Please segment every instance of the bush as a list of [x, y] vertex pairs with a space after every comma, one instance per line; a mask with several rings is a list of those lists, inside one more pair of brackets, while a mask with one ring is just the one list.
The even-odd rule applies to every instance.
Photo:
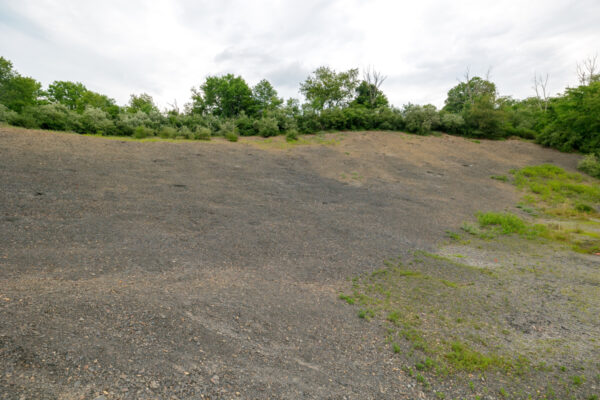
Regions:
[[252, 136], [257, 134], [258, 132], [254, 124], [255, 121], [243, 112], [242, 112], [236, 120], [236, 125], [241, 136]]
[[268, 137], [275, 136], [279, 134], [279, 127], [276, 119], [269, 117], [264, 117], [255, 121], [254, 124], [255, 128], [260, 136], [264, 137]]
[[192, 130], [186, 126], [184, 126], [180, 128], [177, 133], [177, 138], [188, 139], [193, 139], [194, 137], [194, 132], [190, 131]]
[[135, 128], [133, 136], [137, 139], [142, 139], [154, 135], [154, 131], [151, 129], [143, 126], [139, 126]]
[[39, 128], [44, 129], [63, 131], [69, 130], [77, 127], [79, 121], [78, 115], [71, 111], [65, 106], [61, 104], [55, 103], [53, 104], [49, 104], [38, 106], [33, 109], [33, 114]]
[[291, 129], [287, 131], [286, 136], [286, 141], [289, 142], [294, 142], [298, 140], [298, 131], [295, 129]]
[[590, 85], [567, 89], [562, 97], [555, 98], [550, 101], [547, 114], [548, 124], [539, 135], [537, 139], [542, 144], [556, 148], [562, 151], [570, 151], [575, 150], [587, 153], [595, 153], [600, 156], [600, 112], [600, 82], [590, 83]]
[[115, 121], [115, 131], [116, 135], [131, 136], [134, 134], [135, 129], [139, 126], [148, 126], [152, 124], [147, 114], [140, 112], [134, 113], [120, 113]]
[[440, 118], [435, 106], [431, 105], [419, 106], [421, 105], [415, 105], [408, 103], [410, 104], [404, 106], [403, 114], [406, 130], [410, 132], [422, 135], [428, 134], [439, 127], [440, 122]]
[[320, 117], [322, 126], [324, 130], [343, 130], [347, 129], [347, 121], [346, 114], [343, 109], [337, 108], [330, 109], [326, 109], [322, 111]]
[[236, 125], [233, 121], [229, 120], [224, 122], [220, 125], [219, 135], [232, 142], [237, 142], [238, 140], [238, 133]]
[[195, 129], [194, 134], [194, 139], [199, 140], [210, 140], [211, 138], [211, 130], [207, 127], [202, 127], [200, 126]]
[[463, 118], [460, 114], [448, 113], [444, 113], [441, 117], [441, 127], [445, 132], [453, 134], [460, 134], [464, 133], [465, 122]]
[[115, 133], [115, 125], [106, 112], [100, 109], [88, 107], [84, 111], [81, 116], [79, 125], [75, 128], [78, 133], [88, 133], [108, 135]]
[[1, 104], [0, 105], [0, 122], [5, 122], [9, 123], [14, 120], [17, 116], [16, 112], [9, 109], [5, 106]]
[[160, 130], [158, 136], [164, 139], [174, 138], [177, 137], [178, 132], [175, 128], [168, 126], [163, 126]]
[[319, 115], [315, 112], [311, 110], [306, 110], [298, 119], [298, 127], [301, 132], [307, 134], [313, 134], [322, 130], [324, 130], [320, 120]]
[[578, 169], [583, 172], [593, 177], [600, 179], [600, 160], [596, 155], [590, 154], [584, 157], [578, 164]]

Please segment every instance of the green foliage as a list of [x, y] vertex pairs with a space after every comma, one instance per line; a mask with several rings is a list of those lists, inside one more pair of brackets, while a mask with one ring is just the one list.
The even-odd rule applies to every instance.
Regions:
[[61, 131], [74, 130], [79, 126], [79, 116], [62, 104], [45, 104], [33, 108], [34, 118], [35, 118], [37, 127], [44, 129], [57, 130]]
[[264, 137], [268, 137], [275, 136], [279, 134], [279, 127], [276, 119], [269, 117], [264, 117], [259, 119], [254, 122], [254, 127], [260, 136]]
[[[217, 133], [218, 135], [223, 137], [231, 141], [237, 141], [238, 137], [238, 133], [237, 128], [235, 124], [232, 120], [227, 120], [222, 123]], [[235, 136], [235, 139], [232, 138]]]
[[70, 110], [77, 110], [83, 102], [83, 95], [87, 92], [87, 88], [82, 83], [66, 81], [55, 81], [49, 85], [46, 95], [49, 101], [52, 102], [61, 104], [65, 106]]
[[163, 126], [159, 131], [158, 136], [164, 139], [172, 139], [176, 138], [178, 133], [176, 129], [170, 126]]
[[464, 130], [465, 122], [463, 117], [459, 114], [444, 112], [439, 115], [441, 115], [441, 122], [440, 120], [441, 128], [446, 132], [452, 134], [461, 134]]
[[0, 104], [4, 104], [8, 108], [14, 111], [19, 112], [23, 111], [26, 107], [36, 105], [41, 95], [41, 84], [33, 78], [23, 77], [19, 75], [16, 75], [0, 83]]
[[0, 122], [9, 122], [9, 123], [14, 120], [17, 116], [17, 112], [8, 109], [7, 107], [2, 104], [0, 104]]
[[300, 86], [300, 91], [306, 98], [313, 109], [319, 111], [326, 108], [339, 107], [343, 107], [350, 103], [354, 97], [355, 91], [358, 86], [358, 69], [352, 69], [339, 73], [332, 69], [323, 66], [316, 69]]
[[432, 131], [440, 126], [440, 117], [434, 105], [427, 105], [423, 106], [410, 104], [405, 105], [402, 112], [406, 130], [410, 132], [423, 135], [431, 133]]
[[578, 164], [578, 169], [583, 172], [593, 177], [600, 179], [600, 161], [597, 156], [593, 154], [589, 154], [584, 157]]
[[[211, 132], [210, 128], [201, 126], [197, 126], [195, 130], [193, 138], [197, 140], [210, 140], [211, 138]], [[237, 136], [234, 131], [233, 134], [236, 136], [236, 140], [233, 141], [237, 141]], [[232, 133], [228, 132], [230, 133], [226, 133], [226, 135]]]
[[85, 109], [80, 118], [80, 123], [76, 130], [81, 133], [87, 133], [109, 135], [114, 133], [115, 129], [115, 125], [106, 112], [97, 108], [89, 107]]
[[448, 91], [447, 98], [445, 102], [444, 110], [453, 113], [461, 114], [468, 106], [474, 104], [477, 98], [487, 97], [495, 100], [496, 94], [496, 88], [495, 84], [479, 77], [473, 77], [466, 82], [462, 82], [457, 85]]
[[231, 74], [221, 76], [208, 76], [199, 89], [192, 89], [192, 98], [191, 113], [210, 114], [228, 118], [239, 116], [242, 111], [249, 115], [255, 114], [256, 105], [252, 91], [248, 85], [242, 77]]
[[464, 108], [462, 113], [465, 121], [465, 132], [468, 136], [477, 137], [497, 139], [506, 136], [506, 131], [502, 129], [503, 125], [503, 118], [502, 111], [496, 107], [495, 101], [493, 97], [488, 95], [484, 95], [474, 98], [473, 103], [467, 103]]
[[142, 112], [146, 114], [156, 113], [160, 112], [154, 103], [153, 99], [149, 94], [143, 93], [139, 95], [131, 94], [129, 102], [127, 109], [128, 112], [134, 114], [138, 112]]
[[141, 139], [149, 137], [154, 135], [154, 131], [151, 129], [143, 126], [139, 126], [135, 128], [134, 132], [133, 137], [137, 139]]
[[289, 142], [294, 142], [298, 140], [299, 136], [298, 131], [295, 129], [291, 129], [286, 132], [286, 141]]
[[263, 78], [252, 90], [252, 95], [255, 102], [257, 111], [262, 114], [270, 110], [273, 110], [279, 107], [284, 101], [280, 98], [279, 99], [277, 92], [270, 83], [270, 82]]
[[363, 80], [356, 89], [356, 97], [352, 103], [354, 105], [358, 105], [373, 109], [381, 107], [387, 107], [389, 104], [387, 97], [374, 84], [370, 84], [366, 81]]
[[594, 82], [589, 85], [575, 88], [568, 88], [563, 96], [551, 99], [548, 110], [548, 117], [549, 123], [539, 135], [537, 139], [539, 143], [556, 148], [562, 151], [580, 151], [586, 153], [594, 153], [600, 157], [600, 82]]

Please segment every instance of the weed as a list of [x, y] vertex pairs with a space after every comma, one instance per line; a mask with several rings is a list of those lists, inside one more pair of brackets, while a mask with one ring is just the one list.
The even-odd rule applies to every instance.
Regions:
[[469, 348], [466, 344], [459, 342], [453, 342], [451, 345], [451, 351], [445, 354], [446, 359], [457, 369], [471, 372], [478, 370], [485, 370], [494, 365], [503, 365], [502, 360], [496, 356], [486, 356], [476, 351]]
[[345, 301], [349, 304], [351, 305], [355, 303], [355, 298], [354, 298], [351, 296], [346, 295], [342, 293], [339, 296], [340, 299]]
[[504, 388], [500, 388], [499, 393], [503, 398], [505, 398], [509, 395], [508, 394]]
[[573, 385], [578, 386], [582, 385], [585, 381], [585, 376], [581, 375], [575, 375], [571, 377], [571, 382], [572, 380]]
[[505, 175], [492, 175], [491, 178], [492, 179], [504, 182], [508, 182], [508, 177]]
[[393, 352], [396, 354], [400, 353], [401, 349], [401, 348], [397, 343], [393, 343], [392, 346]]

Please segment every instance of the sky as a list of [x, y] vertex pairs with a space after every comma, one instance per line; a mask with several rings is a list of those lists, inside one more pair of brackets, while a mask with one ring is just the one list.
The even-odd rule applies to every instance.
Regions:
[[243, 76], [251, 86], [265, 78], [273, 84], [281, 96], [301, 98], [298, 85], [317, 67], [325, 65], [338, 71], [371, 67], [388, 77], [381, 87], [393, 105], [399, 106], [408, 103], [443, 105], [446, 94], [469, 70], [470, 75], [489, 76], [496, 84], [501, 95], [523, 98], [534, 94], [532, 87], [534, 74], [549, 74], [549, 89], [553, 95], [577, 84], [576, 63], [600, 52], [600, 0], [493, 1], [305, 0], [274, 1], [200, 0], [105, 1], [0, 0], [0, 55], [12, 61], [15, 69], [23, 75], [34, 77], [46, 86], [55, 80], [80, 81], [90, 89], [108, 95], [124, 105], [131, 94], [149, 93], [161, 108], [177, 103], [180, 108], [190, 100], [190, 88], [199, 86], [207, 76], [231, 73]]

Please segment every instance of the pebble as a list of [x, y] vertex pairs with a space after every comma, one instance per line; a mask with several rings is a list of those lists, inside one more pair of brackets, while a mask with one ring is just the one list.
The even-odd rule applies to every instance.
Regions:
[[218, 375], [214, 375], [210, 380], [213, 384], [217, 385], [219, 382], [219, 377]]

